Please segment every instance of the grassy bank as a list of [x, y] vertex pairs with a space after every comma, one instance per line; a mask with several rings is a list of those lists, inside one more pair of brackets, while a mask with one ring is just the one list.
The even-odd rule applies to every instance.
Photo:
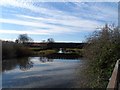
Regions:
[[65, 50], [71, 53], [71, 54], [75, 54], [79, 56], [83, 57], [83, 53], [84, 49], [72, 48], [68, 48]]
[[42, 50], [38, 52], [37, 51], [37, 55], [41, 55], [46, 56], [54, 53], [58, 53], [57, 52], [56, 50]]
[[[49, 56], [55, 54], [57, 54], [59, 50], [60, 49], [51, 49], [43, 50], [39, 50], [39, 48], [33, 48], [31, 49], [35, 52], [35, 56], [36, 55]], [[75, 48], [71, 49], [72, 48], [66, 48], [66, 49], [62, 51], [64, 52], [60, 54], [74, 55], [76, 55], [82, 57], [83, 55], [83, 49], [79, 49]]]

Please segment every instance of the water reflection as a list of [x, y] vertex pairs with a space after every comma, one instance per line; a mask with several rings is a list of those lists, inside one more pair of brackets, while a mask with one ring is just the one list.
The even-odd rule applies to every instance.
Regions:
[[17, 60], [3, 60], [2, 63], [2, 72], [4, 72], [10, 70], [15, 69], [17, 65]]
[[[9, 60], [11, 59], [7, 60], [3, 60], [2, 65], [2, 72], [5, 72], [6, 71], [15, 69], [16, 67], [20, 67], [18, 68], [23, 71], [29, 70], [33, 67], [34, 63], [35, 62], [31, 61], [31, 58], [22, 58], [20, 59], [13, 59]], [[39, 59], [38, 59], [41, 63], [52, 62], [53, 62], [53, 59], [49, 59], [45, 57], [39, 57]]]
[[17, 62], [19, 63], [17, 63], [20, 69], [20, 70], [24, 71], [28, 70], [33, 67], [33, 63], [34, 62], [30, 61], [29, 57], [28, 59], [22, 59]]
[[33, 62], [29, 60], [31, 59], [28, 58], [24, 58], [20, 59], [15, 59], [3, 60], [2, 65], [2, 72], [6, 72], [5, 71], [16, 69], [14, 68], [19, 67], [20, 70], [24, 71], [28, 70], [33, 67]]
[[[49, 59], [46, 57], [28, 57], [30, 58], [25, 58], [10, 60], [4, 60], [3, 63], [3, 71], [2, 75], [3, 75], [2, 79], [3, 83], [3, 88], [21, 88], [41, 88], [46, 87], [48, 88], [53, 87], [51, 88], [58, 87], [70, 87], [74, 86], [74, 83], [76, 79], [76, 69], [80, 68], [78, 66], [82, 64], [82, 61], [81, 61], [77, 59]], [[10, 71], [7, 71], [8, 70]]]
[[[23, 71], [26, 71], [31, 69], [32, 68], [33, 68], [35, 62], [34, 62], [32, 57], [25, 57], [27, 58], [13, 59], [3, 60], [2, 65], [2, 72], [4, 72], [10, 70], [16, 69], [16, 67]], [[54, 60], [55, 57], [56, 59], [59, 58], [63, 58], [70, 59], [71, 58], [72, 59], [78, 57], [73, 55], [59, 54], [55, 54], [53, 58], [53, 56], [45, 57], [37, 57], [37, 59], [33, 59], [39, 61], [40, 63], [53, 62]]]

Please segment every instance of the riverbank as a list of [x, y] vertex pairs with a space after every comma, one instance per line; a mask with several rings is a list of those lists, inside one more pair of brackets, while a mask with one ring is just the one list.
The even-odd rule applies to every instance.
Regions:
[[79, 49], [75, 48], [73, 49], [67, 48], [62, 52], [61, 52], [57, 49], [53, 49], [41, 50], [37, 51], [39, 50], [35, 51], [35, 55], [42, 56], [50, 57], [59, 56], [57, 57], [61, 56], [60, 57], [64, 56], [62, 57], [67, 56], [72, 56], [79, 57], [83, 57], [83, 49]]
[[59, 53], [59, 49], [42, 49], [38, 47], [39, 48], [33, 47], [32, 48], [25, 45], [21, 43], [7, 42], [3, 42], [2, 45], [2, 59], [18, 58], [22, 57], [35, 56], [41, 56], [51, 58], [55, 57], [58, 58], [66, 57], [67, 58], [73, 58], [78, 57], [76, 58], [83, 57], [83, 49], [73, 48], [69, 48], [63, 49], [65, 50], [61, 53]]
[[28, 48], [30, 47], [27, 47], [20, 43], [8, 42], [2, 42], [2, 59], [6, 59], [15, 58], [24, 57], [33, 55], [35, 53], [33, 51]]

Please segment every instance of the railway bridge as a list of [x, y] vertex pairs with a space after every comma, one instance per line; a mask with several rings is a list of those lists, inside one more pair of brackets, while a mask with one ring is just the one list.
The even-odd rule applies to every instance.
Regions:
[[43, 49], [53, 49], [66, 48], [81, 48], [79, 49], [83, 48], [86, 43], [65, 43], [55, 42], [53, 43], [23, 43], [26, 45], [30, 47], [37, 47]]

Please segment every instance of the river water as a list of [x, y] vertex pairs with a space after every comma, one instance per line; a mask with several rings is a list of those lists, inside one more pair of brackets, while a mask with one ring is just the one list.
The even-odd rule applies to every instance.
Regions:
[[79, 68], [79, 71], [84, 63], [84, 60], [80, 59], [51, 59], [40, 57], [31, 57], [27, 58], [17, 59], [5, 60], [2, 63], [2, 88], [73, 88], [76, 83], [78, 77], [77, 72]]

